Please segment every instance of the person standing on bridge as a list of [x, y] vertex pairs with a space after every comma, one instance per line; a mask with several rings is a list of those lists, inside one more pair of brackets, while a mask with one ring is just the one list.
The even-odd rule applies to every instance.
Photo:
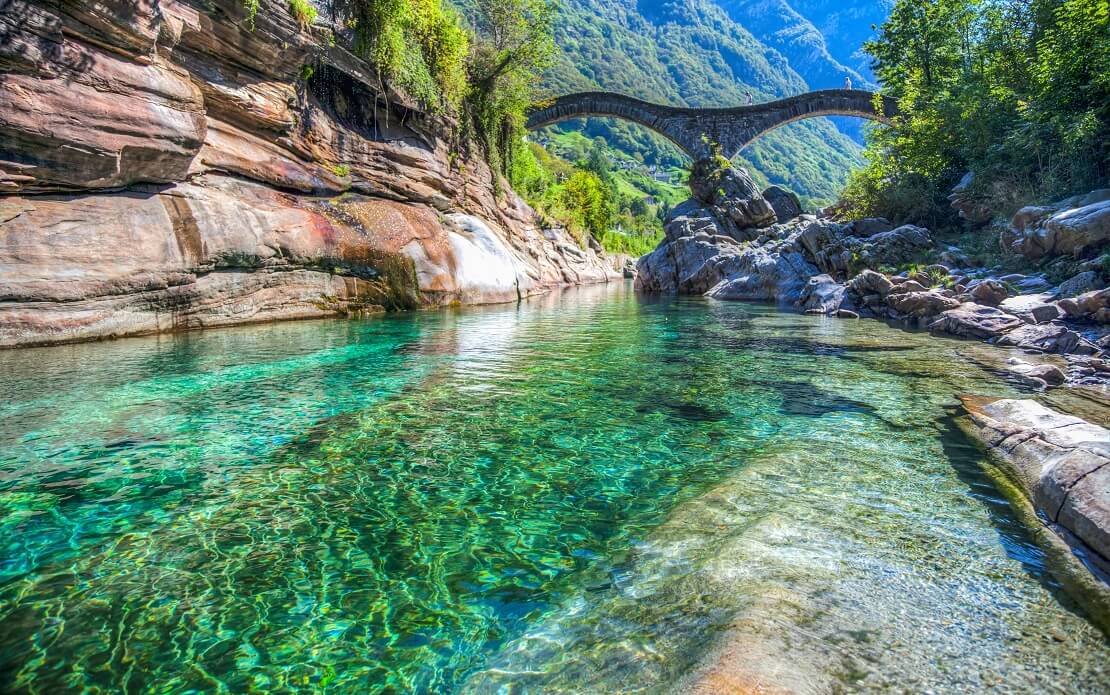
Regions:
[[848, 90], [852, 90], [853, 86], [852, 81], [850, 75], [846, 75], [844, 85], [844, 89]]
[[751, 90], [747, 90], [746, 89], [745, 94], [747, 101], [747, 105], [752, 105], [754, 101], [753, 94], [749, 91]]

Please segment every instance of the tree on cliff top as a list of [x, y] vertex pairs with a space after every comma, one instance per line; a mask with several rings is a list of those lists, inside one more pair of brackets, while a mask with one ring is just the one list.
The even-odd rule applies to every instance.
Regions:
[[522, 147], [521, 141], [525, 131], [525, 111], [534, 99], [540, 75], [551, 62], [554, 52], [552, 33], [553, 5], [549, 0], [474, 0], [472, 13], [475, 38], [468, 63], [469, 88], [467, 100], [469, 118], [473, 119], [480, 139], [495, 167], [507, 172], [514, 153]]

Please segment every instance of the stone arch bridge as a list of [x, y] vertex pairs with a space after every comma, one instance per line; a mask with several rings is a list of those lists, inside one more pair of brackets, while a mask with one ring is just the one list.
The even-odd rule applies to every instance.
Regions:
[[810, 92], [776, 101], [731, 108], [693, 108], [658, 105], [615, 93], [587, 92], [567, 95], [537, 105], [528, 114], [527, 129], [533, 130], [565, 120], [592, 116], [613, 117], [637, 123], [668, 138], [696, 161], [712, 154], [710, 143], [720, 144], [722, 154], [731, 159], [745, 147], [764, 133], [781, 126], [808, 118], [833, 115], [858, 117], [888, 123], [898, 112], [896, 100], [867, 91], [835, 89]]

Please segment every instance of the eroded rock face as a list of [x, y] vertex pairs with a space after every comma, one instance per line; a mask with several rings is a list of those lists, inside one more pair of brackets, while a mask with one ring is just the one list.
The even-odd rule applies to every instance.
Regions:
[[[506, 301], [557, 286], [619, 278], [595, 249], [581, 247], [562, 229], [544, 229], [535, 213], [510, 191], [495, 195], [495, 176], [476, 153], [462, 167], [453, 159], [455, 127], [444, 118], [422, 112], [411, 100], [381, 84], [373, 70], [319, 33], [301, 28], [280, 0], [264, 0], [251, 29], [242, 0], [109, 0], [93, 3], [9, 0], [0, 16], [0, 194], [0, 260], [0, 346], [37, 344], [253, 321], [343, 314], [444, 303]], [[312, 63], [316, 73], [306, 79], [301, 66]]]

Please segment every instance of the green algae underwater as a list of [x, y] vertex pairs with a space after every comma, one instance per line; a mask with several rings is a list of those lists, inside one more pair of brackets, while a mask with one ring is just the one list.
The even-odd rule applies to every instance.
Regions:
[[838, 321], [711, 299], [646, 299], [619, 285], [567, 290], [514, 305], [399, 314], [359, 321], [312, 321], [0, 353], [0, 690], [15, 693], [651, 693], [690, 689], [719, 663], [792, 692], [1110, 692], [1110, 645], [1051, 579], [1040, 553], [981, 470], [982, 455], [951, 423], [957, 394], [1022, 395], [1020, 388], [975, 365], [982, 345], [929, 338], [872, 322]]

